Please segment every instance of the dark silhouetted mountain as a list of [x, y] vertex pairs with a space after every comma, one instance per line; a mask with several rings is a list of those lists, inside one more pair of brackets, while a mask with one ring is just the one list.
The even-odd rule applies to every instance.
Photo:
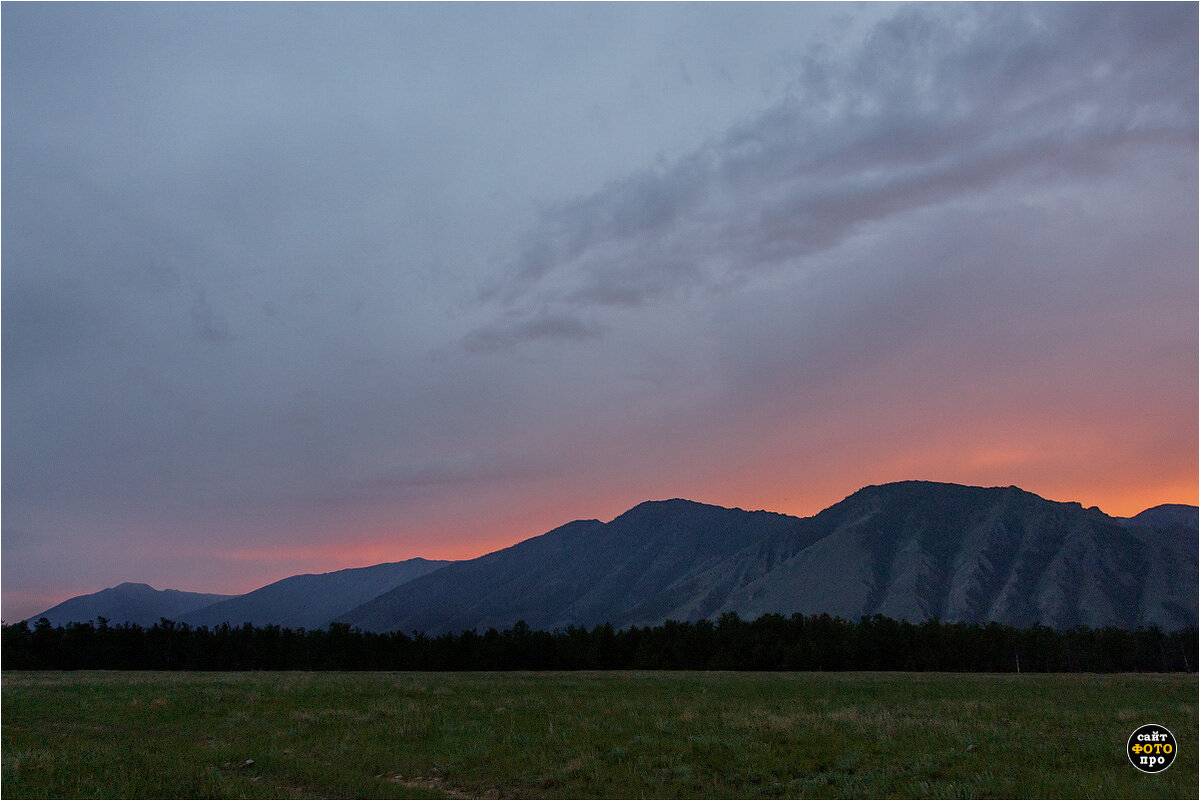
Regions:
[[1178, 525], [1193, 529], [1200, 528], [1200, 515], [1197, 507], [1183, 504], [1163, 504], [1146, 510], [1133, 517], [1121, 522], [1133, 525], [1162, 528]]
[[751, 554], [739, 555], [736, 569], [744, 576], [760, 573], [731, 594], [724, 606], [750, 618], [769, 611], [827, 612], [852, 619], [877, 613], [915, 622], [937, 617], [944, 621], [997, 622], [1022, 627], [1038, 623], [1061, 629], [1081, 625], [1131, 628], [1150, 623], [1173, 629], [1197, 622], [1197, 539], [1195, 529], [1125, 527], [1121, 521], [1075, 503], [1051, 502], [1016, 487], [984, 488], [925, 482], [903, 482], [866, 488], [810, 519], [816, 543], [764, 570]]
[[473, 628], [508, 627], [520, 618], [540, 629], [611, 622], [615, 625], [658, 622], [667, 618], [700, 617], [719, 611], [720, 580], [704, 590], [712, 602], [680, 592], [675, 586], [681, 577], [700, 571], [717, 570], [745, 548], [772, 538], [800, 541], [799, 519], [780, 514], [729, 509], [681, 500], [642, 503], [607, 524], [594, 520], [575, 521], [543, 535], [476, 559], [458, 562], [388, 593], [338, 618], [366, 629], [441, 632]]
[[182, 621], [197, 626], [215, 626], [225, 622], [235, 625], [249, 622], [257, 626], [275, 624], [288, 628], [325, 628], [334, 617], [409, 581], [450, 563], [415, 558], [409, 560], [319, 574], [307, 574], [290, 577], [245, 594], [195, 610], [183, 616]]
[[1024, 627], [1037, 622], [1054, 627], [1159, 625], [1170, 630], [1197, 622], [1197, 538], [1195, 528], [1134, 524], [1073, 503], [1052, 502], [1015, 487], [985, 488], [926, 482], [905, 482], [865, 488], [811, 518], [721, 508], [678, 500], [644, 503], [606, 524], [594, 520], [578, 521], [477, 559], [455, 563], [403, 585], [337, 618], [368, 630], [440, 632], [509, 627], [519, 619], [542, 629], [609, 622], [619, 627], [712, 617], [731, 610], [748, 619], [769, 612], [831, 613], [853, 620], [877, 613], [899, 619], [1006, 623]]
[[103, 617], [113, 626], [127, 622], [145, 626], [156, 624], [162, 618], [177, 620], [183, 615], [196, 609], [232, 597], [226, 595], [186, 592], [171, 589], [159, 591], [144, 583], [123, 583], [117, 586], [86, 595], [76, 596], [28, 619], [32, 623], [45, 616], [55, 626], [76, 622], [85, 623]]

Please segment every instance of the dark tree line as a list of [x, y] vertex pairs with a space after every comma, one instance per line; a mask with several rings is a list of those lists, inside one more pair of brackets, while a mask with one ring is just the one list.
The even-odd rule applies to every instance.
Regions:
[[540, 632], [521, 622], [506, 630], [469, 631], [432, 637], [419, 633], [368, 633], [339, 623], [322, 630], [286, 629], [274, 625], [193, 627], [164, 619], [148, 628], [132, 624], [112, 626], [105, 620], [54, 627], [44, 617], [31, 628], [26, 622], [3, 626], [0, 660], [4, 669], [221, 670], [571, 670], [590, 669], [875, 670], [986, 672], [1194, 672], [1197, 668], [1198, 633], [1195, 625], [1169, 634], [1154, 626], [1133, 631], [1114, 628], [1056, 630], [1039, 625], [1021, 629], [990, 623], [986, 625], [932, 621], [916, 624], [876, 615], [854, 622], [835, 617], [769, 614], [750, 622], [730, 612], [717, 619], [615, 630], [611, 625]]

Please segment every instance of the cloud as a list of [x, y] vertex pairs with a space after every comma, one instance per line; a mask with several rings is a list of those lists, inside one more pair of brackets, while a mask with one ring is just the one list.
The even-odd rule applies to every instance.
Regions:
[[512, 352], [518, 345], [529, 342], [583, 341], [600, 337], [604, 330], [602, 326], [565, 315], [545, 314], [534, 317], [526, 317], [514, 322], [503, 322], [473, 330], [464, 339], [463, 346], [468, 352], [483, 353]]
[[[907, 7], [874, 28], [859, 52], [839, 62], [818, 48], [799, 61], [794, 95], [703, 148], [670, 164], [615, 180], [593, 194], [544, 209], [540, 223], [481, 300], [507, 318], [502, 330], [514, 333], [547, 317], [568, 332], [595, 310], [671, 301], [684, 293], [719, 293], [777, 271], [806, 270], [853, 238], [917, 211], [963, 203], [1009, 208], [1054, 187], [1120, 170], [1131, 148], [1161, 149], [1191, 159], [1196, 136], [1196, 93], [1180, 90], [1196, 81], [1196, 40], [1178, 33], [1195, 27], [1194, 6], [1157, 7], [1146, 13], [1128, 5], [1056, 7], [1005, 5], [961, 8]], [[493, 323], [467, 334], [466, 344], [497, 339]], [[507, 348], [523, 339], [517, 335], [501, 338]]]
[[197, 336], [203, 341], [213, 344], [221, 344], [231, 340], [232, 336], [222, 315], [214, 309], [208, 298], [207, 293], [201, 285], [193, 286], [192, 295], [192, 301], [190, 310], [192, 325]]
[[79, 358], [95, 347], [100, 346], [112, 323], [112, 312], [90, 303], [77, 286], [65, 282], [49, 281], [9, 283], [4, 290], [5, 311], [3, 317], [4, 362], [7, 369], [23, 372]]

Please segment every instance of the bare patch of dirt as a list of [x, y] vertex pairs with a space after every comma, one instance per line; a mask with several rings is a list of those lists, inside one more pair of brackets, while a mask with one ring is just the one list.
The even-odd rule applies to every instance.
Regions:
[[442, 778], [438, 776], [425, 777], [421, 776], [413, 777], [406, 777], [399, 775], [391, 775], [390, 780], [405, 787], [434, 790], [444, 793], [452, 798], [467, 799], [498, 799], [502, 797], [498, 789], [493, 787], [487, 789], [481, 794], [469, 793], [448, 783]]

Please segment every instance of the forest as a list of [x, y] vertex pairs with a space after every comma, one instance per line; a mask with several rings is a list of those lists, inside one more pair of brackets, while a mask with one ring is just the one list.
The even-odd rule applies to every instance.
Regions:
[[715, 621], [675, 622], [616, 630], [610, 625], [539, 632], [520, 621], [507, 630], [468, 631], [431, 637], [420, 633], [370, 633], [339, 623], [322, 630], [288, 629], [273, 625], [194, 627], [164, 619], [148, 628], [133, 624], [110, 625], [105, 619], [56, 627], [43, 618], [31, 627], [25, 622], [3, 626], [0, 659], [4, 670], [175, 670], [198, 671], [297, 670], [482, 671], [505, 670], [624, 670], [944, 671], [967, 672], [1194, 672], [1197, 664], [1198, 634], [1196, 625], [1168, 633], [1154, 626], [1135, 630], [1079, 627], [1060, 631], [1039, 624], [1022, 629], [991, 623], [986, 625], [929, 621], [917, 624], [877, 615], [854, 622], [827, 615], [765, 615], [750, 622], [728, 612]]

